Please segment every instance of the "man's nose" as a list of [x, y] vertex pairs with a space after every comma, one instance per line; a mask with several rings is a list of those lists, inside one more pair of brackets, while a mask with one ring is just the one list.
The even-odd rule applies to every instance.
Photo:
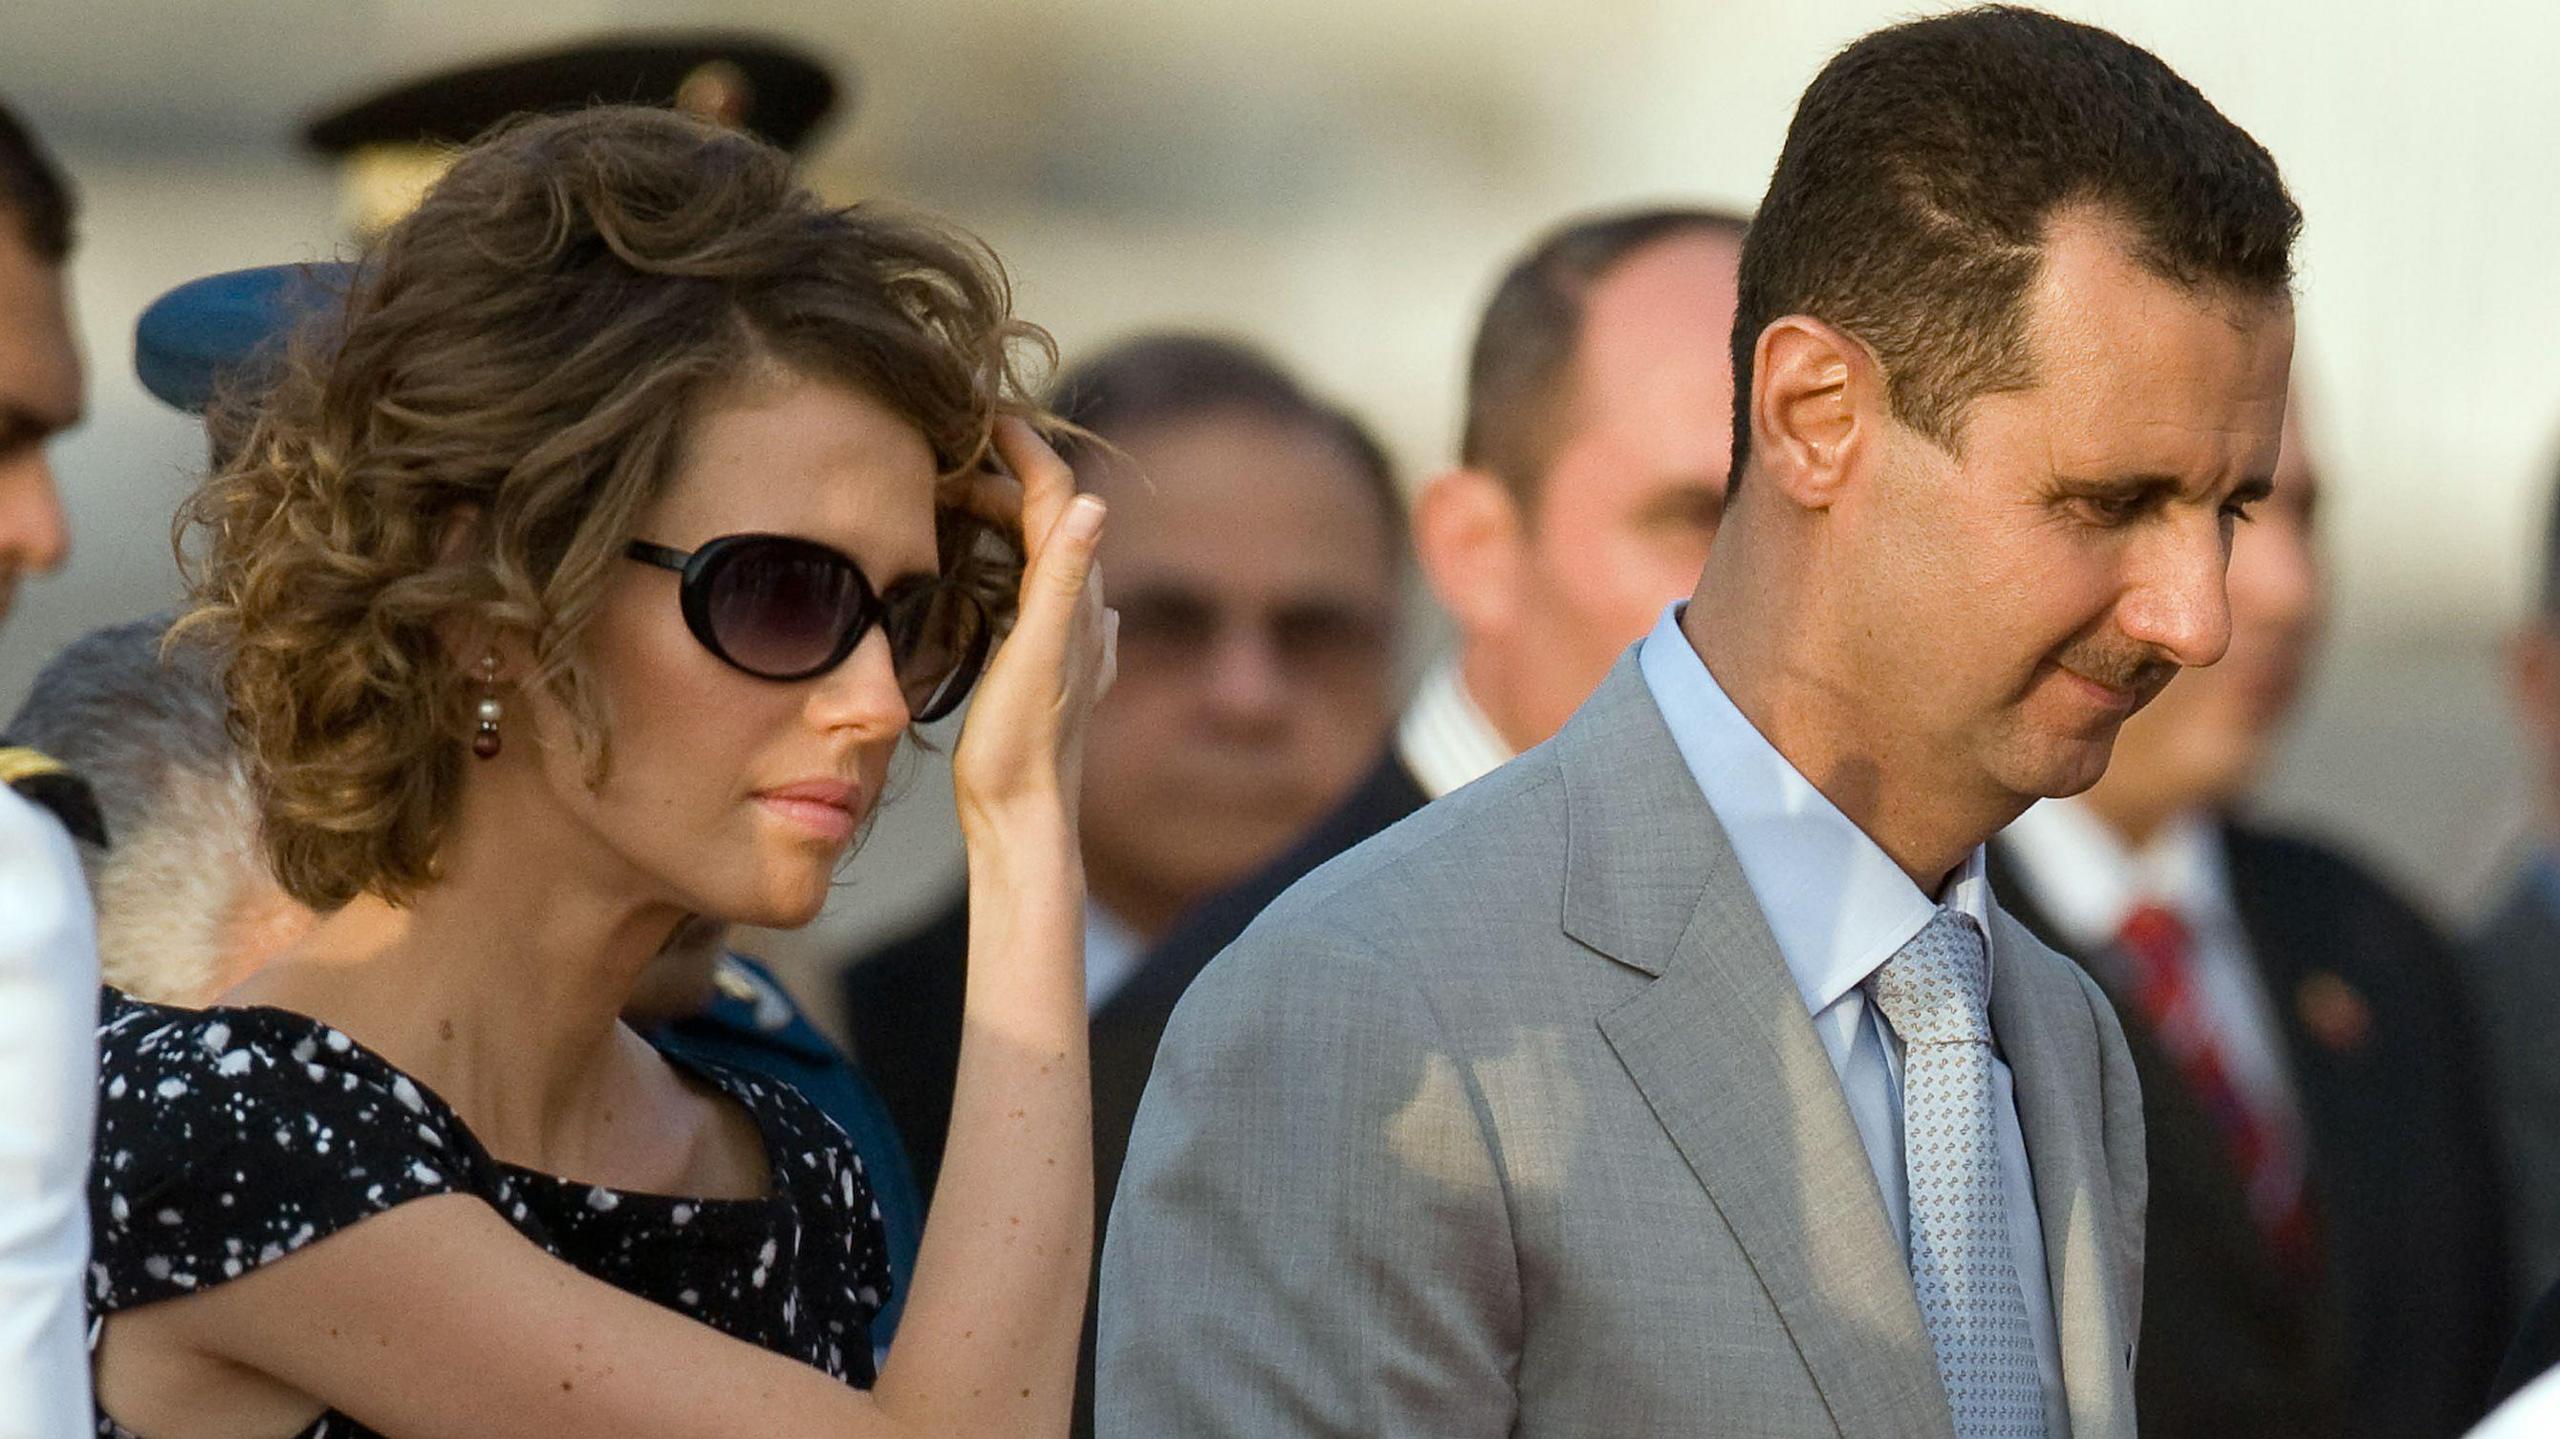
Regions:
[[70, 552], [68, 524], [49, 462], [40, 449], [0, 466], [0, 567], [45, 572], [60, 568]]
[[2139, 557], [2132, 581], [2119, 606], [2119, 625], [2125, 635], [2186, 668], [2214, 664], [2228, 649], [2231, 633], [2231, 612], [2227, 584], [2228, 544], [2218, 520], [2208, 519], [2201, 523], [2165, 527]]
[[1203, 678], [1212, 710], [1224, 719], [1261, 722], [1278, 713], [1288, 693], [1287, 676], [1268, 626], [1254, 620], [1223, 625], [1208, 656]]

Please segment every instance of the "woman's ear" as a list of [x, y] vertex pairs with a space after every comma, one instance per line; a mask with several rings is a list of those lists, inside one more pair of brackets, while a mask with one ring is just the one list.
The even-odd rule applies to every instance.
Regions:
[[1752, 469], [1803, 509], [1823, 509], [1834, 502], [1876, 443], [1889, 405], [1880, 368], [1862, 343], [1830, 324], [1810, 316], [1796, 315], [1777, 319], [1762, 331], [1755, 351], [1750, 409]]
[[[437, 634], [448, 664], [477, 683], [488, 655], [499, 656], [499, 680], [511, 679], [520, 667], [521, 657], [514, 646], [504, 643], [497, 626], [483, 616], [457, 612], [437, 621]], [[466, 561], [480, 541], [484, 512], [476, 503], [457, 506], [445, 519], [435, 541], [438, 566], [454, 566]]]

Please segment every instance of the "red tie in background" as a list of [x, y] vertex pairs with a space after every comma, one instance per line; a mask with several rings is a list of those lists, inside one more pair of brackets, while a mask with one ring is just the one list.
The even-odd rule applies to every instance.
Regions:
[[2253, 1105], [2232, 1078], [2220, 1042], [2206, 1020], [2203, 998], [2193, 978], [2193, 935], [2184, 921], [2166, 905], [2147, 901], [2128, 915], [2118, 937], [2132, 966], [2132, 1002], [2217, 1130], [2244, 1187], [2251, 1216], [2280, 1261], [2299, 1278], [2317, 1273], [2318, 1251], [2315, 1217], [2305, 1184], [2300, 1142], [2291, 1114]]

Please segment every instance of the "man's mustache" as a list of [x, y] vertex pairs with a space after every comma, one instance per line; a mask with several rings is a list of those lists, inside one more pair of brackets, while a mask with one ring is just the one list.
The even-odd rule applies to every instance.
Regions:
[[2138, 704], [2147, 704], [2177, 673], [2182, 666], [2147, 646], [2116, 641], [2092, 639], [2076, 644], [2057, 657], [2057, 664], [2099, 684], [2136, 695]]

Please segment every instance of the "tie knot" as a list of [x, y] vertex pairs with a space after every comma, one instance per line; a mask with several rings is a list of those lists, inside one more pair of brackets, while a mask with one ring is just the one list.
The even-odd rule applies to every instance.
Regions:
[[1864, 987], [1906, 1046], [1963, 1043], [1990, 1044], [1992, 1037], [1988, 1011], [1989, 963], [1986, 943], [1978, 926], [1966, 915], [1941, 906], [1923, 929], [1866, 979]]

